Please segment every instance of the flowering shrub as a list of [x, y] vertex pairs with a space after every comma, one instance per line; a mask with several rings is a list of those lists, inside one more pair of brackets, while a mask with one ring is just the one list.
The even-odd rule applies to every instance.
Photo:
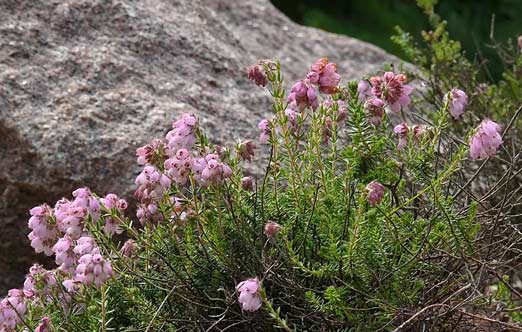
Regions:
[[[473, 112], [475, 94], [449, 86], [433, 103], [428, 99], [413, 100], [415, 83], [404, 74], [389, 70], [361, 80], [342, 84], [335, 64], [323, 58], [312, 64], [308, 72], [286, 92], [279, 63], [265, 60], [248, 68], [248, 78], [273, 96], [273, 116], [259, 121], [259, 138], [225, 148], [210, 144], [194, 114], [183, 114], [166, 136], [136, 150], [137, 162], [144, 167], [136, 179], [137, 216], [131, 216], [126, 201], [111, 193], [101, 198], [86, 188], [75, 189], [71, 199], [62, 199], [52, 207], [44, 204], [29, 211], [30, 243], [36, 251], [55, 257], [57, 267], [49, 271], [38, 265], [32, 266], [22, 289], [12, 289], [0, 303], [0, 331], [166, 331], [189, 330], [216, 331], [379, 331], [450, 331], [488, 324], [522, 331], [515, 310], [519, 293], [510, 281], [506, 261], [518, 262], [518, 256], [499, 247], [520, 244], [521, 234], [514, 222], [509, 237], [493, 237], [491, 208], [497, 213], [493, 223], [511, 223], [516, 211], [512, 204], [491, 207], [488, 197], [505, 189], [517, 170], [513, 162], [510, 173], [490, 187], [480, 177], [489, 158], [503, 160], [507, 152], [503, 149], [518, 112], [507, 118], [494, 112], [480, 121]], [[255, 176], [247, 176], [241, 172], [245, 163], [260, 155], [267, 154], [266, 167]]]

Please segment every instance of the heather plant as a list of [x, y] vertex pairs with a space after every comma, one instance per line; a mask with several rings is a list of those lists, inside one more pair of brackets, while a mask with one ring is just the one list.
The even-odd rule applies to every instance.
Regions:
[[[264, 60], [248, 68], [248, 77], [272, 99], [272, 117], [259, 120], [259, 134], [228, 148], [212, 144], [195, 114], [183, 114], [166, 135], [137, 150], [137, 163], [144, 167], [136, 178], [136, 215], [132, 214], [125, 200], [112, 193], [101, 197], [83, 187], [51, 206], [44, 204], [30, 210], [29, 237], [35, 251], [55, 258], [57, 268], [48, 270], [37, 264], [30, 269], [22, 289], [12, 289], [0, 303], [0, 331], [362, 331], [425, 331], [522, 330], [519, 308], [521, 298], [516, 279], [522, 235], [517, 224], [520, 188], [510, 191], [519, 172], [520, 145], [512, 134], [518, 131], [516, 102], [501, 82], [480, 92], [491, 96], [490, 106], [506, 98], [510, 102], [486, 112], [479, 102], [482, 97], [458, 80], [456, 68], [443, 69], [437, 51], [446, 56], [449, 47], [456, 62], [463, 61], [443, 30], [443, 23], [433, 19], [441, 37], [428, 52], [401, 42], [421, 60], [433, 53], [435, 67], [408, 75], [388, 69], [357, 81], [343, 82], [335, 64], [321, 57], [287, 90], [279, 62]], [[243, 172], [249, 162], [259, 163], [254, 175]], [[450, 70], [446, 79], [434, 80], [443, 73], [438, 70]], [[499, 165], [500, 172], [489, 171], [489, 164]], [[473, 79], [472, 63], [463, 63]]]

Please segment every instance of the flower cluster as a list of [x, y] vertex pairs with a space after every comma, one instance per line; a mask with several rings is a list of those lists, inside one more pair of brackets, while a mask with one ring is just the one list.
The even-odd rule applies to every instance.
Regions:
[[459, 119], [462, 114], [463, 114], [468, 103], [468, 97], [465, 92], [459, 89], [454, 88], [444, 96], [444, 103], [446, 104], [451, 115], [455, 119]]
[[99, 219], [100, 213], [100, 207], [98, 199], [92, 195], [91, 191], [87, 188], [78, 188], [73, 193], [74, 200], [70, 201], [66, 199], [59, 200], [55, 205], [54, 212], [56, 218], [58, 230], [66, 234], [73, 239], [76, 239], [80, 237], [84, 229], [84, 224], [89, 217], [95, 222]]
[[38, 264], [34, 264], [29, 270], [29, 274], [27, 275], [23, 285], [23, 291], [25, 296], [29, 298], [33, 298], [38, 297], [44, 298], [48, 297], [51, 293], [53, 289], [57, 284], [56, 276], [54, 271], [47, 270], [42, 266]]
[[422, 125], [414, 125], [410, 127], [405, 123], [400, 123], [394, 127], [394, 132], [398, 137], [398, 143], [397, 148], [400, 149], [404, 148], [407, 144], [411, 136], [415, 142], [418, 142], [426, 131], [426, 126]]
[[317, 91], [318, 88], [321, 93], [328, 94], [334, 94], [338, 89], [337, 87], [340, 81], [340, 76], [336, 71], [336, 63], [331, 63], [325, 58], [320, 58], [311, 67], [310, 71], [306, 76], [306, 78], [295, 83], [292, 87], [287, 100], [288, 104], [287, 110], [294, 110], [292, 111], [302, 110], [308, 107], [314, 110], [319, 106]]
[[[166, 143], [161, 140], [155, 140], [152, 144], [142, 147], [137, 150], [139, 162], [144, 164], [144, 168], [135, 181], [137, 188], [135, 195], [139, 202], [137, 216], [140, 222], [151, 221], [159, 221], [164, 218], [158, 208], [158, 206], [162, 199], [167, 197], [172, 183], [182, 186], [187, 184], [191, 174], [199, 186], [206, 186], [211, 183], [219, 184], [233, 172], [230, 167], [220, 159], [219, 155], [215, 153], [208, 153], [203, 157], [199, 157], [192, 149], [196, 140], [196, 129], [198, 121], [193, 114], [183, 114], [180, 119], [173, 122], [173, 130], [169, 131], [165, 137]], [[250, 160], [255, 146], [252, 142], [246, 142], [241, 153], [245, 160]], [[258, 69], [251, 68], [252, 75], [258, 75], [258, 70], [262, 70], [260, 63]], [[150, 155], [160, 156], [164, 159], [155, 159], [154, 166]]]
[[337, 68], [335, 63], [330, 63], [327, 58], [320, 58], [312, 65], [310, 71], [306, 77], [311, 83], [317, 85], [321, 93], [330, 94], [337, 92], [337, 87], [341, 79], [340, 75], [336, 72]]
[[[62, 283], [68, 291], [76, 290], [82, 285], [88, 286], [93, 283], [98, 288], [114, 275], [110, 262], [101, 257], [98, 246], [93, 238], [89, 234], [86, 224], [104, 223], [104, 229], [108, 235], [120, 232], [119, 225], [116, 217], [120, 217], [127, 207], [127, 202], [112, 193], [99, 200], [87, 187], [75, 189], [72, 194], [73, 199], [69, 200], [64, 198], [58, 201], [53, 208], [45, 204], [32, 208], [29, 212], [31, 216], [28, 225], [31, 230], [28, 236], [31, 241], [31, 245], [37, 253], [42, 252], [48, 256], [55, 255], [55, 261], [58, 266], [56, 270], [47, 270], [40, 265], [35, 264], [31, 267], [23, 285], [23, 289], [13, 289], [9, 291], [8, 296], [0, 302], [0, 331], [14, 331], [21, 322], [27, 310], [27, 305], [36, 306], [42, 306], [51, 301], [53, 293], [61, 301], [65, 300], [68, 295], [62, 291], [58, 292], [59, 279], [67, 279]], [[44, 317], [35, 331], [50, 331], [50, 322], [49, 318]], [[102, 208], [108, 212], [109, 217], [102, 217]]]
[[75, 271], [75, 275], [74, 279], [86, 285], [94, 283], [97, 288], [100, 288], [110, 277], [114, 275], [110, 262], [105, 261], [103, 257], [99, 254], [99, 250], [95, 248], [90, 252], [92, 253], [87, 253], [81, 256], [78, 261], [79, 263]]
[[402, 107], [407, 107], [411, 101], [409, 96], [414, 89], [410, 86], [405, 84], [407, 77], [403, 74], [396, 74], [392, 72], [386, 72], [381, 76], [375, 76], [370, 79], [372, 87], [371, 91], [374, 96], [385, 102], [392, 112], [399, 112]]
[[254, 179], [250, 176], [246, 176], [248, 177], [243, 177], [241, 180], [241, 186], [243, 190], [248, 191], [253, 191], [254, 187]]
[[238, 159], [247, 161], [251, 161], [255, 154], [256, 145], [254, 141], [250, 140], [248, 141], [242, 142], [238, 147], [237, 151], [238, 157]]
[[308, 107], [314, 110], [318, 107], [319, 103], [316, 88], [309, 80], [305, 79], [297, 82], [291, 87], [290, 93], [288, 97], [288, 109], [297, 110], [302, 110]]
[[177, 150], [182, 148], [189, 149], [192, 147], [195, 142], [196, 138], [195, 134], [195, 130], [197, 122], [197, 118], [191, 114], [183, 114], [180, 119], [173, 123], [173, 130], [169, 131], [166, 136], [167, 144], [168, 148], [170, 149], [171, 153], [175, 153]]
[[370, 114], [370, 122], [374, 124], [380, 124], [384, 113], [384, 108], [387, 107], [393, 112], [399, 112], [402, 107], [407, 107], [411, 101], [409, 96], [414, 89], [405, 83], [407, 79], [405, 75], [401, 74], [396, 74], [392, 72], [386, 72], [381, 76], [375, 76], [370, 79], [370, 83], [364, 79], [358, 83], [358, 97], [360, 102], [364, 104], [365, 110]]
[[22, 322], [22, 317], [26, 314], [27, 310], [26, 298], [22, 290], [16, 289], [10, 289], [8, 293], [7, 297], [0, 301], [0, 331], [5, 332], [12, 332], [16, 331], [16, 326]]
[[141, 202], [137, 212], [138, 219], [143, 223], [148, 219], [151, 220], [156, 220], [161, 218], [158, 212], [157, 204], [162, 198], [165, 192], [170, 188], [171, 182], [170, 178], [168, 177], [155, 167], [148, 164], [137, 177], [135, 182], [138, 187], [135, 193], [135, 197]]
[[127, 201], [121, 198], [114, 194], [107, 194], [105, 197], [100, 199], [100, 202], [104, 208], [110, 212], [110, 216], [105, 218], [104, 231], [107, 235], [111, 236], [115, 234], [120, 234], [124, 231], [120, 226], [121, 219], [120, 218], [124, 215], [124, 211], [127, 209], [128, 205]]
[[269, 238], [274, 238], [281, 229], [282, 227], [278, 223], [271, 221], [270, 221], [266, 223], [264, 227], [264, 234]]
[[159, 139], [154, 139], [152, 143], [139, 148], [136, 150], [137, 160], [138, 164], [143, 165], [149, 164], [157, 166], [159, 162], [163, 159], [167, 151], [167, 146], [163, 141]]
[[28, 227], [32, 230], [27, 237], [31, 240], [31, 245], [37, 253], [43, 252], [46, 256], [51, 256], [53, 253], [52, 247], [58, 238], [58, 231], [56, 227], [56, 224], [52, 217], [52, 210], [48, 205], [45, 204], [31, 209], [30, 212], [31, 216], [29, 220]]
[[159, 170], [153, 166], [147, 165], [137, 177], [135, 183], [138, 187], [135, 193], [136, 198], [143, 202], [145, 200], [150, 201], [160, 199], [165, 191], [170, 187], [171, 181], [169, 177], [168, 177]]
[[179, 185], [183, 185], [187, 182], [192, 165], [192, 159], [190, 153], [187, 149], [182, 148], [182, 149], [177, 150], [174, 157], [169, 158], [165, 161], [164, 166], [168, 176], [176, 183]]
[[495, 122], [488, 119], [484, 119], [481, 123], [479, 127], [471, 139], [470, 146], [470, 154], [473, 159], [481, 159], [495, 155], [497, 150], [503, 142], [500, 134], [501, 132], [501, 127]]
[[218, 184], [222, 182], [226, 178], [230, 177], [232, 173], [231, 168], [225, 163], [221, 161], [219, 155], [211, 153], [202, 158], [195, 159], [193, 164], [192, 169], [195, 174], [195, 179], [199, 185], [206, 186], [211, 183]]

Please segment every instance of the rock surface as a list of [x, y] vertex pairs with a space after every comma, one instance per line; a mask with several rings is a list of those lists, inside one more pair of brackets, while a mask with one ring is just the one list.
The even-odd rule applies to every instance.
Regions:
[[279, 59], [290, 82], [304, 76], [310, 64], [319, 57], [326, 56], [336, 63], [344, 81], [377, 71], [386, 62], [398, 62], [395, 58], [376, 47], [360, 41], [297, 25], [284, 16], [266, 0], [31, 0], [0, 0], [0, 291], [20, 285], [29, 265], [42, 257], [34, 256], [26, 238], [28, 209], [43, 202], [51, 204], [78, 186], [88, 186], [101, 195], [110, 192], [131, 196], [134, 189], [133, 180], [139, 170], [135, 162], [135, 149], [168, 131], [172, 119], [183, 112], [192, 112], [200, 116], [204, 128], [215, 143], [226, 144], [241, 138], [254, 138], [257, 134], [257, 123], [270, 112], [268, 94], [246, 79], [245, 67], [261, 58]]

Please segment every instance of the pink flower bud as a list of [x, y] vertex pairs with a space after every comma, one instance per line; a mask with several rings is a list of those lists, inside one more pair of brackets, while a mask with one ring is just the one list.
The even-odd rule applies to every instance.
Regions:
[[34, 331], [35, 332], [51, 332], [51, 326], [50, 328], [51, 322], [51, 321], [49, 317], [46, 316], [42, 318], [40, 323], [36, 328]]
[[264, 87], [268, 84], [268, 79], [265, 70], [262, 65], [258, 64], [250, 66], [249, 66], [247, 71], [249, 79], [255, 82], [255, 84], [259, 86]]
[[264, 233], [267, 237], [272, 238], [280, 231], [282, 227], [279, 224], [272, 221], [270, 221], [266, 223], [264, 229]]
[[270, 132], [271, 134], [270, 127], [270, 122], [266, 119], [264, 119], [259, 122], [258, 127], [259, 128], [261, 132], [259, 137], [259, 141], [262, 143], [267, 143], [270, 137]]
[[129, 258], [134, 256], [136, 252], [137, 248], [137, 244], [134, 240], [130, 239], [126, 241], [122, 247], [121, 250], [122, 255]]
[[385, 111], [384, 113], [385, 102], [380, 99], [376, 97], [369, 97], [364, 104], [364, 108], [369, 117], [369, 119], [368, 119], [370, 123], [377, 126], [381, 124]]
[[444, 103], [448, 104], [448, 109], [451, 115], [454, 119], [458, 119], [463, 114], [466, 107], [468, 103], [468, 98], [465, 92], [459, 89], [454, 88], [444, 96]]
[[238, 152], [238, 157], [243, 160], [251, 161], [255, 154], [256, 145], [254, 141], [249, 140], [249, 141], [242, 142], [239, 146], [238, 149], [237, 154]]
[[254, 187], [254, 180], [251, 176], [247, 176], [242, 178], [241, 183], [242, 189], [246, 191], [253, 191]]
[[397, 125], [394, 127], [394, 132], [398, 137], [399, 139], [397, 147], [398, 149], [402, 149], [403, 147], [407, 145], [408, 140], [407, 135], [408, 137], [409, 128], [407, 124], [406, 123], [402, 123]]
[[358, 84], [357, 90], [358, 94], [358, 99], [361, 103], [365, 101], [369, 98], [373, 96], [373, 95], [371, 91], [371, 86], [368, 82], [367, 80], [360, 80]]
[[376, 181], [372, 181], [367, 185], [366, 189], [368, 192], [368, 200], [371, 206], [375, 206], [376, 205], [383, 199], [384, 195], [385, 188], [383, 185]]

